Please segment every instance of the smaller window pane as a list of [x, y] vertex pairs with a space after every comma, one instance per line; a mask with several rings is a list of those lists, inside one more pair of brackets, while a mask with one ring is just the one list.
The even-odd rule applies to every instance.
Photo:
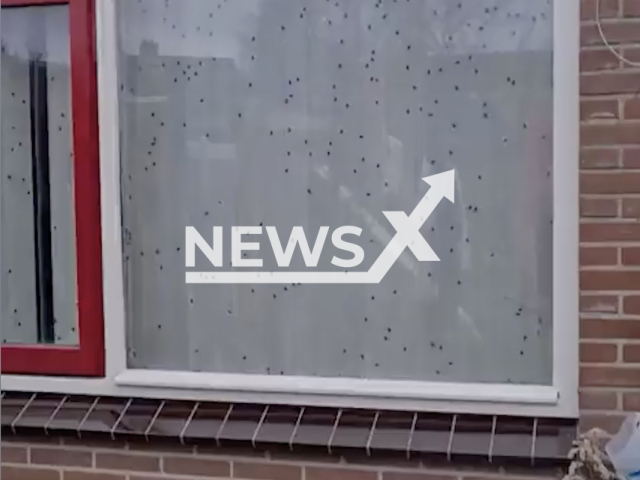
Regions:
[[1, 22], [2, 57], [1, 84], [2, 118], [1, 122], [2, 148], [0, 166], [0, 310], [3, 343], [20, 344], [51, 343], [71, 345], [78, 343], [76, 297], [75, 235], [73, 201], [73, 170], [68, 5], [40, 7], [3, 8]]

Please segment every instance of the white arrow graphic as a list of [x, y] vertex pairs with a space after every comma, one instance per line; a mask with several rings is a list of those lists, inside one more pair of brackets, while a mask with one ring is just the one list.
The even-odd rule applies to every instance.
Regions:
[[455, 170], [450, 170], [442, 173], [422, 178], [431, 187], [408, 217], [403, 211], [382, 212], [396, 230], [395, 235], [368, 271], [364, 272], [228, 272], [186, 272], [186, 283], [207, 283], [278, 284], [291, 283], [326, 284], [379, 283], [405, 249], [409, 248], [419, 261], [439, 261], [439, 258], [420, 233], [419, 230], [441, 201], [445, 197], [453, 203], [455, 188]]

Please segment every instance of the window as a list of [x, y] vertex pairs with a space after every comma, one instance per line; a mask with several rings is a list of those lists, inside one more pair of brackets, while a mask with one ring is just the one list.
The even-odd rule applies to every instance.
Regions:
[[[97, 6], [104, 296], [107, 376], [91, 384], [65, 383], [76, 392], [136, 394], [300, 403], [447, 409], [453, 401], [463, 410], [489, 412], [506, 403], [515, 413], [567, 415], [577, 412], [577, 101], [578, 1], [425, 0], [406, 2], [328, 2], [316, 0], [156, 1], [107, 0]], [[247, 270], [230, 264], [232, 227], [262, 226], [262, 234], [250, 237], [260, 248], [243, 252], [242, 260], [262, 260], [261, 271], [300, 271], [307, 268], [297, 247], [287, 268], [280, 268], [264, 228], [274, 226], [283, 245], [295, 226], [302, 226], [312, 248], [321, 227], [357, 226], [362, 232], [356, 239], [365, 259], [355, 270], [366, 272], [397, 232], [382, 212], [411, 212], [431, 188], [421, 178], [455, 169], [455, 202], [441, 201], [419, 231], [442, 261], [422, 262], [407, 247], [380, 283], [332, 285], [302, 284], [186, 284], [185, 273], [213, 269], [198, 249], [194, 268], [185, 268], [185, 228], [192, 225], [210, 244], [212, 227], [223, 227], [223, 272]], [[328, 239], [314, 271], [341, 271], [330, 262], [339, 253]], [[13, 385], [25, 388], [29, 380], [12, 378]], [[576, 361], [556, 362], [559, 351]]]
[[3, 2], [2, 21], [2, 144], [0, 196], [1, 214], [0, 228], [2, 285], [0, 299], [2, 317], [2, 372], [74, 374], [102, 374], [103, 363], [99, 212], [96, 143], [95, 92], [90, 15], [90, 3], [82, 0], [65, 4], [28, 6], [27, 2]]

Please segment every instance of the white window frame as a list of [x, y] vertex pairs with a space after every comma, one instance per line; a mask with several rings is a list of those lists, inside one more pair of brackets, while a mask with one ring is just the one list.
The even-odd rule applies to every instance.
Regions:
[[97, 379], [10, 375], [2, 375], [2, 389], [21, 391], [201, 400], [210, 401], [251, 402], [422, 411], [562, 417], [578, 417], [579, 362], [578, 303], [579, 298], [578, 263], [579, 192], [578, 188], [579, 154], [579, 0], [554, 0], [554, 32], [553, 91], [554, 99], [553, 192], [554, 196], [553, 261], [553, 377], [551, 386], [499, 384], [278, 376], [128, 369], [126, 363], [126, 327], [122, 261], [118, 111], [117, 50], [115, 0], [98, 0], [96, 5], [101, 173], [102, 230], [106, 363], [106, 377]]

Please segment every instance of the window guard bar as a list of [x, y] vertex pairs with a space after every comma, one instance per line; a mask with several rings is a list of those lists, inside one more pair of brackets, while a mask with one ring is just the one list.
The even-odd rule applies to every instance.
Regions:
[[160, 404], [155, 412], [152, 417], [144, 433], [145, 440], [148, 442], [149, 440], [149, 434], [155, 423], [157, 419], [161, 413], [165, 405], [166, 401], [164, 399]]
[[[298, 446], [305, 448], [320, 448], [330, 455], [347, 455], [359, 449], [370, 458], [374, 449], [379, 455], [403, 453], [409, 459], [419, 459], [434, 454], [445, 454], [449, 462], [457, 455], [476, 457], [492, 463], [497, 459], [514, 460], [514, 450], [518, 451], [516, 459], [530, 465], [551, 461], [564, 464], [577, 432], [577, 420], [573, 419], [533, 418], [528, 422], [518, 417], [495, 415], [467, 415], [459, 413], [444, 414], [360, 409], [325, 408], [317, 410], [304, 407], [289, 409], [267, 404], [252, 404], [181, 401], [177, 408], [184, 415], [176, 428], [162, 429], [152, 435], [176, 440], [185, 445], [190, 426], [200, 425], [197, 436], [188, 442], [213, 442], [221, 448], [221, 439], [228, 437], [227, 432], [251, 449], [268, 449], [281, 444], [293, 452]], [[80, 439], [84, 433], [105, 434], [111, 442], [123, 436], [129, 441], [151, 441], [152, 433], [161, 415], [167, 411], [168, 400], [149, 401], [145, 399], [34, 393], [1, 392], [2, 433], [16, 434], [25, 431], [47, 435], [75, 435]], [[266, 427], [267, 423], [282, 433], [273, 438]], [[485, 449], [469, 452], [469, 442], [475, 445], [486, 445]], [[130, 426], [124, 431], [118, 428], [126, 422]], [[430, 435], [439, 441], [429, 441]], [[214, 412], [212, 417], [204, 412]], [[114, 417], [105, 417], [104, 412]]]

